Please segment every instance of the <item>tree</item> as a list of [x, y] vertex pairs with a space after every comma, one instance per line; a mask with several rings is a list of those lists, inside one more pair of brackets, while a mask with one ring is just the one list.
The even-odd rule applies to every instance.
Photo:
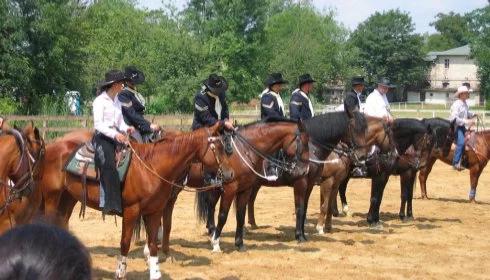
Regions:
[[381, 13], [377, 12], [361, 23], [351, 36], [350, 42], [359, 50], [359, 57], [356, 62], [358, 66], [364, 69], [370, 82], [374, 82], [379, 76], [386, 76], [393, 80], [399, 87], [400, 91], [404, 92], [407, 87], [415, 85], [421, 82], [426, 75], [427, 65], [423, 59], [425, 54], [422, 52], [423, 40], [421, 36], [414, 33], [414, 25], [410, 16], [406, 13], [402, 12], [397, 9]]
[[468, 22], [467, 17], [453, 12], [447, 13], [449, 14], [439, 13], [435, 16], [436, 20], [429, 25], [434, 26], [441, 36], [441, 38], [448, 44], [450, 48], [460, 47], [469, 43], [471, 35], [468, 26]]
[[[346, 44], [347, 31], [339, 26], [334, 20], [332, 13], [321, 14], [310, 4], [292, 4], [281, 12], [274, 15], [268, 21], [265, 32], [266, 36], [266, 46], [269, 57], [266, 61], [268, 73], [280, 71], [295, 85], [298, 76], [305, 73], [309, 73], [318, 81], [318, 85], [335, 82], [342, 79], [348, 75], [349, 69], [347, 65], [348, 52]], [[321, 89], [321, 86], [316, 89]]]

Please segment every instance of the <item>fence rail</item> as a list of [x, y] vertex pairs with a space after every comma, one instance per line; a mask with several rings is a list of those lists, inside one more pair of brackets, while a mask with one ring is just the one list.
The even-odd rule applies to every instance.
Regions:
[[[43, 137], [48, 140], [59, 136], [65, 133], [78, 129], [85, 128], [89, 129], [93, 127], [93, 119], [89, 116], [55, 116], [47, 115], [29, 116], [11, 115], [5, 117], [9, 122], [19, 126], [23, 125], [27, 122], [32, 121], [41, 131]], [[147, 115], [146, 118], [162, 126], [166, 129], [177, 130], [190, 130], [192, 123], [192, 114], [177, 114], [175, 115], [161, 115], [157, 116]], [[395, 117], [428, 118], [435, 117], [448, 118], [448, 110], [409, 109], [393, 109], [392, 112]], [[232, 115], [233, 120], [237, 121], [238, 123], [243, 124], [255, 121], [259, 119], [259, 114], [255, 113], [242, 113]], [[483, 125], [490, 127], [490, 119], [486, 115], [490, 116], [490, 111], [476, 110], [475, 113], [479, 113], [482, 117]], [[317, 113], [333, 111], [329, 108], [325, 110], [317, 110]]]

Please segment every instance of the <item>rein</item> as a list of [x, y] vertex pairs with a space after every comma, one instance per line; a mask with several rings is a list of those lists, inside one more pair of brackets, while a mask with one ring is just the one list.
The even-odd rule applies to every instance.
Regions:
[[[136, 158], [143, 166], [143, 167], [153, 175], [162, 181], [172, 186], [187, 192], [203, 192], [223, 187], [220, 185], [214, 185], [198, 188], [193, 188], [183, 185], [175, 183], [161, 176], [153, 169], [144, 162], [135, 150], [130, 141], [128, 145], [133, 154]], [[208, 146], [212, 151], [214, 155], [215, 159], [219, 166], [218, 171], [218, 176], [223, 176], [222, 164], [218, 157], [216, 153], [216, 148], [214, 142], [218, 140], [219, 137], [215, 137], [209, 136], [208, 139]], [[206, 129], [209, 135], [210, 135], [209, 130]]]

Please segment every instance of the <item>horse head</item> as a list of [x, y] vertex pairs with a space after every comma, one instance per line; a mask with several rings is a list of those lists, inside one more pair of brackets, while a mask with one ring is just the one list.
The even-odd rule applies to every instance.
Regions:
[[298, 120], [297, 127], [293, 135], [284, 138], [282, 149], [288, 162], [292, 164], [292, 168], [289, 172], [289, 175], [294, 178], [302, 176], [308, 173], [309, 169], [309, 137], [306, 131], [304, 123], [300, 120]]
[[234, 171], [231, 167], [229, 161], [228, 156], [225, 151], [225, 146], [223, 137], [226, 137], [221, 133], [223, 130], [223, 125], [220, 121], [213, 126], [208, 128], [204, 128], [207, 133], [207, 137], [200, 148], [200, 152], [197, 154], [198, 160], [202, 162], [203, 166], [205, 166], [208, 171], [217, 172], [218, 176], [221, 176], [224, 182], [228, 182], [233, 180], [234, 175]]
[[348, 124], [347, 133], [343, 137], [341, 141], [348, 144], [351, 150], [351, 157], [353, 156], [354, 160], [359, 161], [365, 161], [369, 152], [370, 147], [367, 143], [367, 133], [368, 129], [366, 116], [358, 111], [350, 112], [347, 111], [345, 112], [348, 117]]
[[26, 150], [29, 156], [29, 160], [33, 163], [33, 171], [36, 176], [39, 172], [40, 161], [43, 159], [45, 151], [45, 143], [43, 138], [41, 137], [39, 129], [35, 127], [33, 122], [31, 121], [22, 129], [22, 134], [24, 138], [26, 146]]

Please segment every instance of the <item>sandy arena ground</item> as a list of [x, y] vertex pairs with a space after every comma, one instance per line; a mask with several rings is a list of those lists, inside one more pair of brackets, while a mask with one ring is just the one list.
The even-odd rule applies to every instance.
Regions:
[[[348, 197], [353, 217], [334, 218], [334, 232], [324, 235], [315, 234], [315, 225], [319, 210], [319, 189], [315, 189], [310, 200], [306, 230], [309, 242], [298, 245], [294, 238], [293, 192], [291, 188], [262, 188], [256, 203], [256, 216], [260, 229], [247, 232], [245, 236], [246, 252], [236, 252], [234, 246], [235, 215], [232, 209], [221, 242], [222, 254], [211, 253], [209, 241], [204, 234], [204, 225], [198, 223], [194, 214], [194, 194], [186, 193], [181, 194], [176, 206], [171, 239], [171, 253], [175, 259], [159, 264], [165, 279], [340, 279], [490, 279], [490, 188], [490, 177], [487, 170], [482, 174], [477, 194], [478, 204], [470, 204], [466, 201], [469, 189], [468, 171], [458, 173], [441, 163], [437, 163], [429, 179], [428, 192], [431, 200], [415, 199], [414, 204], [415, 221], [404, 223], [398, 220], [400, 197], [399, 177], [392, 177], [386, 189], [382, 207], [381, 219], [385, 222], [384, 232], [372, 233], [366, 228], [365, 215], [368, 209], [369, 195], [368, 181], [356, 180], [349, 184]], [[88, 248], [91, 253], [95, 279], [112, 279], [116, 263], [116, 257], [119, 253], [120, 219], [115, 226], [113, 218], [102, 221], [99, 213], [89, 210], [84, 221], [73, 215], [70, 228]], [[149, 279], [142, 253], [142, 243], [131, 248], [128, 264], [128, 279]], [[421, 196], [417, 183], [415, 197]]]

